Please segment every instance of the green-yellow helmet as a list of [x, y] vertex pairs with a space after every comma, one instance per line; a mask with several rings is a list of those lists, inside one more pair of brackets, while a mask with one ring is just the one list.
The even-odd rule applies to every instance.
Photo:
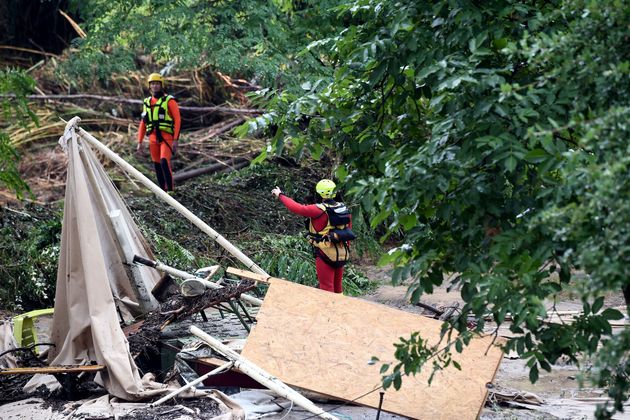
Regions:
[[323, 199], [332, 198], [335, 196], [335, 192], [336, 184], [332, 180], [326, 179], [321, 179], [316, 185], [316, 191]]
[[158, 73], [153, 73], [149, 75], [147, 83], [149, 84], [152, 82], [160, 82], [164, 87], [164, 80], [162, 76]]

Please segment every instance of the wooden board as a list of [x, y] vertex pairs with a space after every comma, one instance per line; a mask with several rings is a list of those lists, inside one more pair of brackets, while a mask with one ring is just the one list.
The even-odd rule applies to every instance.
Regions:
[[239, 269], [232, 267], [227, 267], [229, 268], [225, 271], [229, 274], [233, 274], [237, 276], [258, 282], [268, 283], [273, 277], [256, 273], [249, 271]]
[[0, 369], [0, 375], [30, 374], [48, 374], [71, 373], [93, 372], [97, 372], [106, 368], [102, 365], [81, 365], [79, 366], [57, 366], [35, 367], [12, 368]]
[[[352, 400], [367, 406], [378, 407], [379, 391], [368, 393], [381, 385], [380, 364], [367, 364], [374, 355], [384, 362], [394, 362], [394, 344], [401, 337], [408, 338], [413, 331], [420, 331], [423, 338], [433, 344], [438, 342], [441, 322], [381, 305], [277, 279], [273, 279], [258, 315], [258, 321], [248, 338], [242, 355], [286, 383], [348, 401]], [[462, 354], [455, 353], [454, 358], [462, 367], [461, 371], [451, 367], [436, 374], [431, 385], [426, 385], [432, 366], [428, 366], [415, 377], [404, 377], [402, 390], [396, 391], [392, 388], [385, 392], [383, 410], [419, 419], [473, 419], [477, 417], [485, 401], [487, 393], [486, 383], [492, 382], [502, 357], [501, 349], [490, 345], [491, 337], [474, 339]]]

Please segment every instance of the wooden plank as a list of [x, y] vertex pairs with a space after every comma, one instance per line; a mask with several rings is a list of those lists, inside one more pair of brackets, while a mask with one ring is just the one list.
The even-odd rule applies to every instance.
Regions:
[[[369, 392], [381, 386], [380, 363], [369, 365], [370, 359], [375, 356], [385, 363], [395, 363], [394, 343], [416, 331], [432, 345], [438, 342], [442, 322], [358, 299], [335, 294], [277, 279], [272, 279], [258, 316], [258, 321], [248, 339], [241, 355], [288, 384], [337, 398], [376, 408], [379, 402], [379, 391]], [[404, 377], [401, 390], [387, 389], [383, 403], [384, 410], [414, 418], [431, 419], [475, 419], [483, 406], [487, 395], [486, 384], [492, 381], [502, 358], [502, 350], [491, 345], [492, 337], [473, 339], [462, 354], [455, 353], [452, 358], [462, 366], [461, 371], [451, 366], [436, 374], [431, 385], [426, 384], [432, 368], [430, 364], [414, 377]]]
[[69, 373], [96, 372], [105, 369], [105, 366], [101, 365], [84, 365], [82, 366], [58, 366], [36, 367], [12, 368], [0, 369], [0, 375], [23, 374], [48, 374]]
[[229, 267], [226, 271], [227, 273], [236, 275], [237, 276], [258, 282], [269, 283], [271, 279], [275, 279], [272, 277], [267, 275], [263, 275], [249, 271], [238, 269], [233, 267]]

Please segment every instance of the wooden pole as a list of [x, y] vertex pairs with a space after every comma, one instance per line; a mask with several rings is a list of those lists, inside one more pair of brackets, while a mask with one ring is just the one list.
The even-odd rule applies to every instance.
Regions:
[[338, 420], [338, 418], [326, 412], [308, 399], [291, 388], [275, 377], [226, 346], [216, 339], [195, 326], [190, 326], [190, 332], [205, 342], [212, 348], [221, 353], [234, 363], [235, 368], [246, 374], [255, 380], [281, 396], [293, 401], [297, 405], [314, 414], [322, 418], [332, 420]]
[[108, 148], [90, 134], [78, 126], [79, 117], [73, 117], [66, 125], [66, 132], [76, 128], [80, 137], [94, 147], [103, 153], [107, 157], [116, 163], [126, 172], [148, 188], [159, 198], [171, 206], [209, 236], [232, 255], [252, 271], [267, 275], [267, 273], [226, 239], [180, 203], [173, 198], [122, 158]]

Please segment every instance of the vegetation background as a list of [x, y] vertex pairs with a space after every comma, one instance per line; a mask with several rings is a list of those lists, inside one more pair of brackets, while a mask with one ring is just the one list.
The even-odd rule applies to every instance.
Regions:
[[[379, 262], [394, 266], [394, 283], [411, 280], [410, 295], [414, 302], [444, 283], [460, 290], [465, 303], [457, 317], [444, 324], [444, 341], [430, 349], [418, 335], [400, 342], [397, 365], [383, 367], [385, 386], [401, 387], [402, 375], [452, 364], [451, 352], [458, 352], [491, 321], [499, 326], [508, 320], [513, 334], [505, 346], [527, 360], [532, 382], [562, 356], [577, 363], [589, 360], [584, 379], [607, 389], [611, 401], [598, 407], [598, 418], [611, 418], [630, 394], [630, 328], [613, 335], [610, 322], [624, 317], [618, 309], [603, 306], [609, 293], [623, 293], [627, 307], [630, 302], [630, 125], [630, 4], [622, 0], [483, 1], [459, 0], [198, 1], [100, 0], [47, 2], [10, 0], [3, 5], [6, 33], [0, 39], [11, 46], [52, 52], [40, 74], [48, 93], [103, 91], [131, 93], [135, 73], [150, 70], [226, 74], [260, 87], [249, 94], [248, 103], [265, 111], [234, 130], [242, 138], [262, 140], [255, 163], [262, 164], [216, 184], [220, 192], [232, 185], [246, 185], [254, 174], [274, 171], [254, 187], [265, 195], [285, 169], [278, 161], [319, 168], [307, 179], [284, 178], [292, 194], [308, 195], [309, 181], [333, 173], [355, 205], [356, 220], [366, 220], [363, 238], [376, 234], [387, 250]], [[0, 183], [22, 198], [30, 191], [19, 174], [19, 159], [34, 147], [16, 140], [18, 128], [41, 126], [41, 119], [25, 96], [36, 91], [31, 62], [21, 56], [20, 66], [5, 67], [0, 73], [3, 114], [0, 138]], [[21, 280], [5, 269], [17, 287], [3, 290], [5, 303], [20, 289], [28, 296], [51, 296], [37, 281], [52, 275], [46, 255], [59, 226], [47, 219], [18, 245], [30, 263]], [[308, 266], [287, 266], [308, 251], [291, 237], [251, 237], [250, 250], [273, 250], [265, 264], [279, 275], [307, 278]], [[69, 11], [86, 35], [78, 37], [68, 19], [47, 20], [38, 31], [63, 34], [61, 46], [53, 35], [37, 42], [21, 22], [25, 15], [36, 19], [45, 7]], [[584, 310], [572, 324], [549, 324], [542, 321], [560, 295], [570, 293], [580, 297]], [[272, 216], [259, 231], [286, 225], [274, 211]], [[234, 100], [212, 84], [212, 99]], [[195, 264], [194, 257], [182, 251], [180, 264]], [[184, 99], [201, 102], [209, 97], [200, 93]], [[4, 244], [5, 261], [17, 252]], [[295, 249], [289, 260], [276, 250]], [[362, 249], [377, 249], [368, 238]], [[292, 226], [283, 233], [296, 233], [300, 226]], [[365, 283], [358, 273], [356, 284]]]

